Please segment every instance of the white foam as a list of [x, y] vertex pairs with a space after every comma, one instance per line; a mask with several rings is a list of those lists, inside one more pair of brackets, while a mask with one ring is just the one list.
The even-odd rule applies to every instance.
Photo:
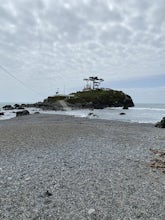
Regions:
[[[32, 114], [37, 111], [43, 114], [54, 114], [69, 115], [77, 117], [82, 117], [82, 118], [86, 117], [90, 119], [92, 119], [97, 118], [95, 117], [89, 117], [89, 113], [91, 113], [92, 112], [95, 116], [96, 114], [99, 119], [113, 120], [130, 122], [147, 123], [155, 123], [165, 117], [165, 109], [161, 108], [155, 108], [155, 105], [154, 108], [149, 107], [149, 108], [143, 107], [145, 108], [139, 107], [141, 108], [129, 108], [129, 110], [123, 110], [121, 107], [117, 108], [108, 108], [100, 110], [101, 109], [96, 109], [92, 111], [88, 109], [77, 110], [61, 111], [45, 111], [35, 108], [27, 108], [28, 111]], [[2, 110], [1, 112], [4, 112], [5, 114], [4, 116], [0, 116], [0, 120], [3, 120], [12, 118], [16, 116], [16, 113], [13, 113], [21, 110], [12, 110], [6, 111]], [[121, 112], [127, 113], [124, 115], [120, 115]]]

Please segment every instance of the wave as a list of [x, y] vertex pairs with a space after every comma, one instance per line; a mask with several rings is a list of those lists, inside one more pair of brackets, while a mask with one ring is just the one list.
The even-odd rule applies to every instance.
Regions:
[[147, 108], [148, 107], [144, 108], [146, 107], [142, 108], [134, 107], [130, 109], [133, 110], [140, 110], [153, 111], [165, 111], [165, 108], [151, 108], [153, 107]]
[[[93, 114], [97, 116], [98, 119], [113, 120], [129, 122], [146, 123], [156, 123], [156, 122], [161, 120], [165, 115], [165, 109], [160, 108], [146, 107], [137, 107], [129, 108], [129, 110], [124, 110], [120, 107], [121, 108], [108, 108], [100, 110], [101, 109], [96, 109], [92, 111]], [[35, 108], [29, 109], [28, 107], [27, 111], [28, 109], [32, 115], [35, 111], [39, 111], [40, 113], [51, 114], [55, 114], [70, 115], [76, 117], [85, 117], [91, 119], [97, 118], [95, 117], [89, 117], [89, 113], [91, 113], [91, 110], [87, 109], [76, 110], [64, 111], [44, 111], [37, 109], [33, 109]], [[16, 116], [16, 113], [13, 113], [13, 111], [5, 111], [1, 110], [6, 114], [4, 116], [0, 116], [0, 120], [3, 120], [13, 118]], [[125, 112], [125, 115], [120, 115], [121, 112]]]

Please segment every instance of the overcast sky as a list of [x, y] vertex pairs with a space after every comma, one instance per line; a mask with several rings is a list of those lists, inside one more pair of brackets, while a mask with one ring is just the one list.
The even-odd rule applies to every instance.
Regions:
[[105, 80], [102, 86], [122, 90], [132, 96], [134, 102], [156, 102], [165, 103], [165, 0], [0, 0], [0, 102], [32, 102], [41, 100], [50, 95], [54, 95], [57, 90], [61, 93], [68, 93], [77, 90], [81, 90], [84, 85], [83, 79], [92, 76], [98, 76]]

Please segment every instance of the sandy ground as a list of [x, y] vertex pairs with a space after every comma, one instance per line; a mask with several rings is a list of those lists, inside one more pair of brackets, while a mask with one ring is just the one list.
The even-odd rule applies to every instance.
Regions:
[[79, 220], [93, 219], [102, 220], [132, 220], [136, 219], [157, 220], [165, 220], [165, 176], [160, 169], [154, 169], [149, 166], [149, 162], [153, 157], [153, 153], [148, 149], [165, 149], [165, 129], [156, 128], [151, 124], [124, 123], [120, 122], [100, 120], [92, 120], [59, 115], [40, 115], [34, 115], [26, 116], [4, 121], [0, 121], [0, 219], [15, 220], [33, 219], [34, 220], [54, 220], [58, 219]]

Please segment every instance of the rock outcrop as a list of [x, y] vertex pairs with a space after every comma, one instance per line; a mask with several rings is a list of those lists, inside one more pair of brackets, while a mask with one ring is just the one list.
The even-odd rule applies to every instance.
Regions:
[[38, 108], [39, 108], [43, 110], [52, 110], [56, 111], [63, 110], [63, 108], [59, 102], [57, 101], [58, 102], [53, 102], [46, 101], [42, 102], [36, 103], [32, 106]]
[[165, 117], [163, 117], [161, 121], [156, 123], [155, 126], [155, 127], [164, 128], [165, 128]]
[[66, 99], [66, 100], [71, 107], [74, 108], [87, 108], [102, 109], [108, 107], [123, 107], [126, 109], [128, 109], [128, 107], [133, 107], [134, 105], [132, 98], [128, 95], [124, 93], [121, 91], [111, 90], [113, 89], [106, 90], [102, 89], [98, 89], [96, 90], [92, 90], [74, 93], [70, 98]]
[[120, 115], [126, 115], [126, 113], [122, 112], [121, 111]]
[[24, 111], [20, 111], [16, 112], [16, 117], [21, 116], [29, 115], [30, 114], [28, 110], [22, 110]]
[[80, 109], [84, 108], [93, 109], [103, 109], [107, 107], [123, 107], [124, 109], [128, 109], [128, 107], [133, 107], [134, 105], [132, 98], [128, 95], [121, 91], [118, 91], [110, 89], [97, 89], [95, 90], [83, 91], [70, 94], [71, 95], [64, 95], [50, 96], [47, 98], [42, 102], [40, 102], [32, 104], [28, 104], [22, 107], [32, 107], [39, 108], [43, 110], [53, 110], [57, 111], [59, 110]]
[[19, 110], [24, 109], [25, 109], [25, 104], [15, 104], [14, 107], [16, 109], [21, 109]]
[[15, 108], [11, 105], [6, 105], [2, 107], [4, 110], [13, 110]]

